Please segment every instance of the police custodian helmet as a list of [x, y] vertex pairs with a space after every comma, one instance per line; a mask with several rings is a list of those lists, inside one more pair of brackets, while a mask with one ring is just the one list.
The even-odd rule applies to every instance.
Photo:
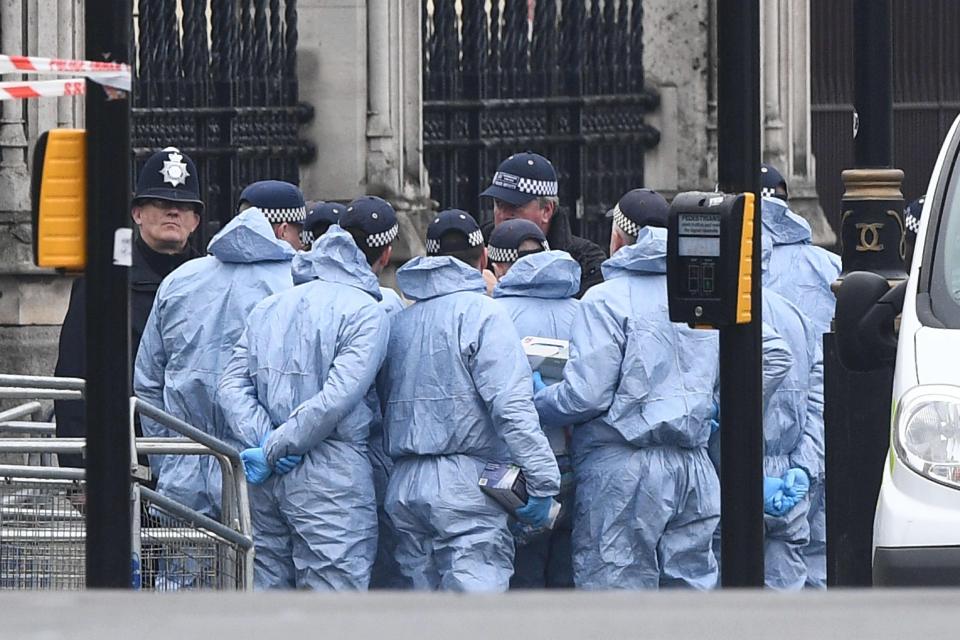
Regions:
[[198, 174], [196, 166], [191, 158], [174, 147], [168, 147], [151, 156], [140, 170], [133, 200], [134, 204], [141, 200], [154, 198], [169, 201], [191, 203], [195, 205], [197, 213], [202, 213], [204, 205], [200, 197]]

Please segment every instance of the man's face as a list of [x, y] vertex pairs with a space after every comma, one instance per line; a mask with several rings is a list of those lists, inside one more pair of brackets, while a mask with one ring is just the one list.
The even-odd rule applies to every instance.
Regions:
[[549, 231], [550, 221], [554, 212], [554, 205], [548, 202], [546, 206], [541, 206], [539, 199], [534, 199], [520, 207], [499, 199], [494, 199], [494, 220], [495, 226], [505, 221], [518, 218], [530, 221], [537, 225], [545, 234]]
[[201, 219], [196, 212], [196, 206], [191, 203], [176, 202], [160, 199], [146, 199], [138, 202], [132, 209], [132, 218], [139, 228], [140, 235], [148, 246], [159, 253], [177, 253], [182, 252], [191, 233], [195, 231]]

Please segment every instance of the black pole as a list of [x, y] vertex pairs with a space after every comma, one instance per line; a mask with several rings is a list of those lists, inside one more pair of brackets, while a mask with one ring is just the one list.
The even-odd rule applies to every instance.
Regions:
[[[87, 501], [86, 554], [86, 586], [93, 588], [129, 588], [131, 584], [131, 524], [129, 399], [131, 392], [129, 298], [129, 275], [131, 240], [129, 205], [131, 151], [129, 133], [130, 99], [109, 100], [103, 88], [88, 80], [86, 102], [88, 219], [86, 286], [87, 364], [86, 404], [87, 444], [86, 453]], [[89, 60], [129, 61], [132, 3], [107, 0], [89, 0], [85, 3], [86, 55]]]
[[[856, 0], [854, 6], [855, 74], [855, 104], [859, 126], [854, 140], [856, 168], [842, 172], [845, 189], [840, 230], [843, 270], [840, 279], [855, 271], [867, 271], [879, 274], [893, 284], [906, 278], [904, 268], [902, 171], [893, 168], [892, 19], [891, 0]], [[826, 333], [824, 340], [827, 560], [827, 586], [870, 586], [872, 582], [872, 541], [874, 516], [888, 448], [893, 367], [879, 362], [872, 371], [852, 371], [841, 362], [837, 333]]]
[[855, 84], [855, 108], [859, 121], [859, 132], [855, 139], [855, 166], [876, 168], [893, 166], [892, 89], [892, 23], [891, 0], [855, 0], [854, 12]]
[[759, 180], [760, 139], [759, 0], [720, 0], [718, 7], [718, 120], [719, 184], [722, 191], [731, 193], [750, 192], [755, 194], [752, 307], [754, 320], [749, 324], [720, 329], [721, 387], [721, 466], [723, 587], [761, 587], [764, 583], [763, 543], [764, 539], [762, 482], [763, 472], [762, 387], [761, 361], [760, 216]]

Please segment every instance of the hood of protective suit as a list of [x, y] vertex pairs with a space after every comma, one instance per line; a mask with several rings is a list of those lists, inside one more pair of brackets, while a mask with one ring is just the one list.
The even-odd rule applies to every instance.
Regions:
[[580, 265], [567, 252], [554, 250], [530, 255], [517, 260], [496, 286], [494, 290], [494, 297], [515, 296], [557, 299], [574, 297], [580, 289], [581, 270]]
[[263, 214], [258, 208], [253, 207], [242, 212], [235, 217], [219, 232], [210, 241], [207, 248], [209, 253], [224, 263], [252, 263], [268, 261], [289, 261], [296, 255], [296, 251], [286, 242], [275, 237], [272, 227]]
[[455, 258], [448, 256], [414, 257], [399, 269], [396, 274], [398, 286], [405, 297], [415, 301], [425, 300], [457, 292], [467, 291], [484, 292], [486, 289], [484, 280], [479, 270]]
[[602, 266], [603, 277], [607, 280], [633, 274], [666, 274], [667, 236], [667, 229], [658, 227], [644, 227], [640, 231], [634, 244], [621, 249], [613, 256], [604, 262]]
[[764, 232], [770, 235], [774, 245], [795, 244], [812, 244], [812, 235], [810, 226], [803, 217], [791, 211], [786, 202], [778, 198], [764, 197], [762, 201], [762, 224]]
[[370, 268], [364, 255], [357, 246], [351, 235], [337, 225], [332, 225], [327, 232], [316, 241], [309, 252], [298, 252], [294, 258], [291, 269], [294, 284], [299, 285], [316, 279], [351, 286], [366, 292], [376, 299], [381, 301], [382, 295], [377, 278]]
[[766, 234], [761, 234], [761, 270], [762, 274], [768, 273], [773, 251], [773, 240]]

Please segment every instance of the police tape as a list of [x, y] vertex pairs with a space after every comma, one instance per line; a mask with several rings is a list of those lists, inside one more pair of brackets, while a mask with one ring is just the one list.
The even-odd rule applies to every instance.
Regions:
[[0, 101], [44, 97], [58, 97], [82, 95], [86, 93], [86, 80], [82, 78], [50, 80], [28, 82], [0, 82]]
[[[85, 78], [112, 89], [129, 92], [131, 83], [131, 74], [129, 65], [121, 63], [8, 55], [0, 54], [0, 74], [20, 73], [18, 74], [57, 75], [69, 74]], [[29, 82], [4, 82], [0, 85], [21, 85], [30, 88], [17, 89], [26, 95], [14, 96], [4, 92], [4, 99], [15, 99], [23, 97], [57, 97], [83, 94], [85, 87], [76, 92], [76, 83], [84, 84], [82, 79], [72, 78], [64, 80], [48, 80]], [[57, 87], [62, 87], [63, 93], [57, 93]], [[37, 91], [34, 95], [28, 92], [31, 88]]]

